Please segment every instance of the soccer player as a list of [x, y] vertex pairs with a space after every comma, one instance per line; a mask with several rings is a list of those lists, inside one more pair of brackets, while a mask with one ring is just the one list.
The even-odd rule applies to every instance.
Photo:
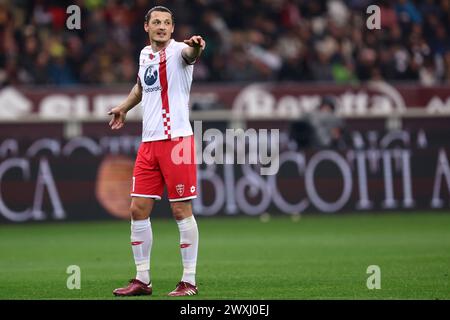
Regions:
[[[139, 69], [137, 81], [126, 100], [109, 112], [113, 117], [109, 124], [113, 130], [123, 128], [127, 112], [142, 100], [143, 116], [142, 142], [138, 152], [133, 173], [131, 192], [131, 245], [137, 272], [136, 276], [126, 287], [115, 289], [112, 294], [119, 296], [152, 295], [152, 285], [150, 271], [150, 256], [153, 238], [151, 224], [149, 217], [156, 200], [160, 200], [163, 194], [164, 185], [166, 185], [172, 213], [178, 225], [180, 236], [180, 244], [183, 267], [182, 279], [168, 296], [179, 296], [194, 295], [198, 293], [195, 279], [198, 245], [198, 231], [197, 224], [192, 212], [191, 199], [196, 198], [196, 171], [193, 133], [189, 120], [188, 104], [193, 72], [193, 65], [204, 49], [206, 44], [201, 36], [193, 36], [184, 42], [178, 42], [171, 38], [174, 31], [174, 16], [167, 7], [157, 6], [149, 10], [145, 16], [144, 28], [150, 38], [150, 45], [142, 49], [139, 59]], [[184, 161], [180, 162], [174, 149], [179, 150], [179, 144], [183, 144], [182, 152], [186, 152], [190, 161], [185, 161], [186, 154], [182, 155]]]

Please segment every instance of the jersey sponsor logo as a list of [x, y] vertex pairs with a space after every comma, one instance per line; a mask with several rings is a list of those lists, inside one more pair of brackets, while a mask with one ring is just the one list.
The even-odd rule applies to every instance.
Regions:
[[148, 93], [157, 91], [161, 91], [162, 89], [162, 87], [160, 86], [154, 86], [156, 87], [152, 87], [146, 88], [145, 87], [144, 92]]
[[158, 72], [156, 68], [155, 67], [154, 71], [152, 66], [149, 66], [146, 70], [144, 74], [144, 81], [147, 85], [151, 86], [152, 85], [157, 81], [158, 77]]
[[181, 197], [184, 193], [184, 184], [178, 184], [177, 186], [176, 184], [176, 190], [177, 192]]

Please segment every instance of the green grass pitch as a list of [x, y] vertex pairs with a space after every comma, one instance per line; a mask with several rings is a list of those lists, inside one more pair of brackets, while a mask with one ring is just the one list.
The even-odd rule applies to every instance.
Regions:
[[[200, 295], [188, 299], [408, 299], [450, 299], [450, 213], [385, 213], [384, 214], [306, 215], [296, 222], [288, 217], [273, 217], [266, 223], [257, 218], [197, 218], [200, 235], [197, 281]], [[129, 239], [130, 226], [128, 221], [34, 224], [30, 225], [0, 225], [0, 299], [125, 299], [112, 297], [112, 289], [123, 285], [135, 275]], [[151, 297], [140, 297], [134, 299], [173, 299], [165, 295], [174, 288], [182, 273], [177, 227], [174, 221], [154, 218], [152, 222], [154, 239], [151, 264], [154, 293]], [[65, 284], [69, 275], [65, 272], [69, 265], [78, 265], [81, 269], [81, 290], [68, 290]], [[369, 276], [366, 272], [369, 265], [378, 265], [381, 269], [381, 289], [369, 290], [365, 285]]]

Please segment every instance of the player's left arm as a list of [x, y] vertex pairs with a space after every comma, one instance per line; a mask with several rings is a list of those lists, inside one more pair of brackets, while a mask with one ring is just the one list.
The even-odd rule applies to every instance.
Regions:
[[188, 64], [192, 64], [198, 59], [205, 48], [206, 44], [206, 43], [202, 37], [198, 35], [194, 35], [190, 39], [184, 40], [184, 43], [188, 45], [188, 47], [184, 48], [181, 53], [183, 58]]

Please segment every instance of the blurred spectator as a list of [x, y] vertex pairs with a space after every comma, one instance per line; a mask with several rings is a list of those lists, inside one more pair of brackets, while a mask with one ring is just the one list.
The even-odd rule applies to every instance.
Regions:
[[318, 107], [314, 112], [307, 114], [304, 119], [294, 122], [291, 127], [290, 134], [291, 139], [295, 141], [298, 148], [303, 149], [311, 147], [316, 148], [342, 148], [344, 143], [343, 136], [344, 124], [343, 120], [336, 115], [335, 108], [335, 101], [330, 97], [323, 97]]
[[[148, 38], [143, 29], [143, 17], [151, 5], [164, 5], [170, 7], [176, 15], [174, 38], [179, 41], [193, 34], [200, 34], [205, 37], [208, 45], [197, 65], [194, 76], [197, 81], [329, 81], [337, 83], [355, 83], [368, 80], [409, 81], [432, 85], [450, 82], [450, 0], [382, 0], [375, 2], [381, 7], [381, 30], [367, 30], [366, 25], [366, 8], [374, 2], [367, 0], [331, 0], [327, 1], [287, 0], [236, 1], [228, 0], [194, 0], [190, 1], [160, 0], [150, 3], [145, 0], [0, 0], [0, 85], [13, 84], [109, 84], [134, 82], [138, 66], [137, 58], [142, 47], [148, 44]], [[74, 3], [81, 8], [81, 30], [66, 30], [66, 7]]]

